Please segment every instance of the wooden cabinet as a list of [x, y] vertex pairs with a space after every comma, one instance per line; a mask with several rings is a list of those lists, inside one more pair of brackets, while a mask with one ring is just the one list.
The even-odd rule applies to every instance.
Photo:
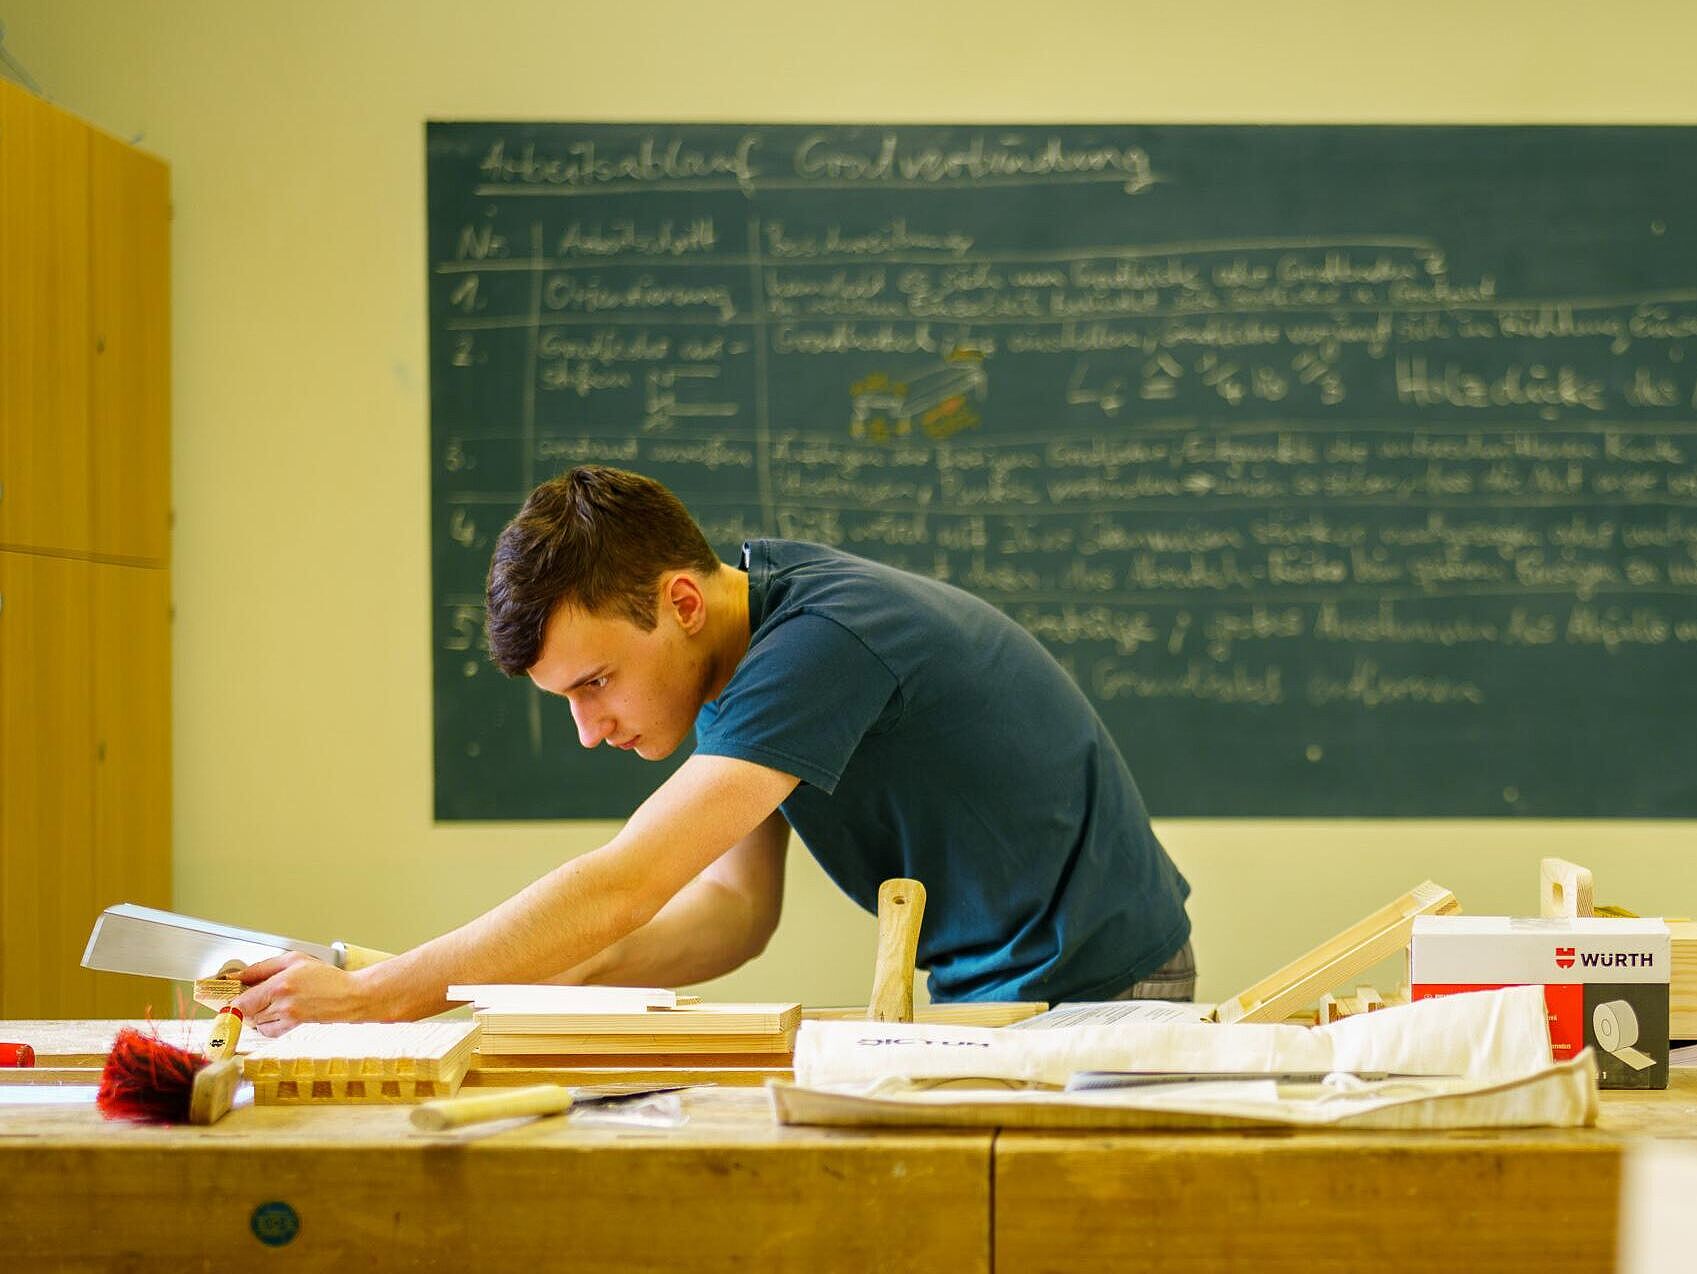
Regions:
[[88, 552], [91, 548], [90, 483], [89, 127], [0, 78], [0, 547]]
[[79, 960], [100, 908], [120, 900], [169, 907], [171, 899], [168, 241], [168, 171], [160, 163], [0, 80], [0, 1017], [137, 1016], [172, 1012], [169, 984], [82, 970]]
[[45, 554], [0, 553], [0, 846], [0, 1003], [9, 1017], [54, 1017], [85, 1001], [90, 975], [79, 967], [78, 926], [86, 933], [92, 918], [94, 768], [90, 736], [91, 564]]
[[91, 139], [89, 181], [91, 388], [90, 414], [92, 547], [97, 554], [163, 566], [169, 557], [168, 169], [155, 158], [97, 134]]

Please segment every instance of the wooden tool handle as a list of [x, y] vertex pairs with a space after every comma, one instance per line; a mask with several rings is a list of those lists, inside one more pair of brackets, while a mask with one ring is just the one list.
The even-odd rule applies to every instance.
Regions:
[[417, 1128], [429, 1131], [442, 1131], [478, 1122], [531, 1115], [545, 1115], [567, 1110], [572, 1104], [571, 1090], [560, 1085], [545, 1084], [428, 1101], [413, 1108], [410, 1121]]
[[1540, 860], [1540, 915], [1547, 918], [1560, 917], [1588, 917], [1594, 914], [1594, 887], [1592, 871], [1563, 859], [1551, 857]]
[[338, 941], [332, 947], [338, 958], [339, 967], [348, 971], [355, 971], [392, 958], [392, 953]]
[[878, 942], [873, 986], [867, 1014], [869, 1020], [888, 1022], [911, 1022], [913, 1017], [913, 981], [917, 946], [927, 893], [919, 881], [906, 878], [892, 878], [881, 883], [878, 899]]
[[219, 1010], [211, 1026], [205, 1055], [212, 1061], [217, 1062], [234, 1057], [239, 1043], [243, 1020], [241, 1012], [226, 1003]]

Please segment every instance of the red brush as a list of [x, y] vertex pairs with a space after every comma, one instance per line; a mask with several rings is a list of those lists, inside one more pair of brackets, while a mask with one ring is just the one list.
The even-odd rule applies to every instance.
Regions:
[[108, 1117], [159, 1123], [211, 1124], [228, 1112], [240, 1074], [239, 1063], [233, 1058], [243, 1021], [239, 1010], [226, 1006], [214, 1020], [206, 1054], [194, 1053], [132, 1028], [121, 1029], [108, 1056], [97, 1096], [97, 1106]]

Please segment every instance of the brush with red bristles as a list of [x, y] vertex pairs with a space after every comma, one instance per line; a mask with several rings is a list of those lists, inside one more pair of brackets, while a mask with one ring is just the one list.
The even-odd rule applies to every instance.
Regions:
[[212, 1124], [229, 1111], [240, 1076], [240, 1064], [234, 1057], [243, 1019], [240, 1011], [228, 1005], [215, 1016], [204, 1056], [128, 1027], [119, 1032], [106, 1062], [97, 1096], [97, 1107], [108, 1117], [159, 1123]]

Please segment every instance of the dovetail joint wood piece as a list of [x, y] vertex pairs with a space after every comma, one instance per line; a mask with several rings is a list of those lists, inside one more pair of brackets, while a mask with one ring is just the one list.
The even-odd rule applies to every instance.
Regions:
[[411, 1103], [450, 1095], [458, 1088], [468, 1067], [479, 1034], [476, 1022], [372, 1024], [306, 1024], [263, 1046], [247, 1057], [243, 1071], [254, 1085], [255, 1104]]

